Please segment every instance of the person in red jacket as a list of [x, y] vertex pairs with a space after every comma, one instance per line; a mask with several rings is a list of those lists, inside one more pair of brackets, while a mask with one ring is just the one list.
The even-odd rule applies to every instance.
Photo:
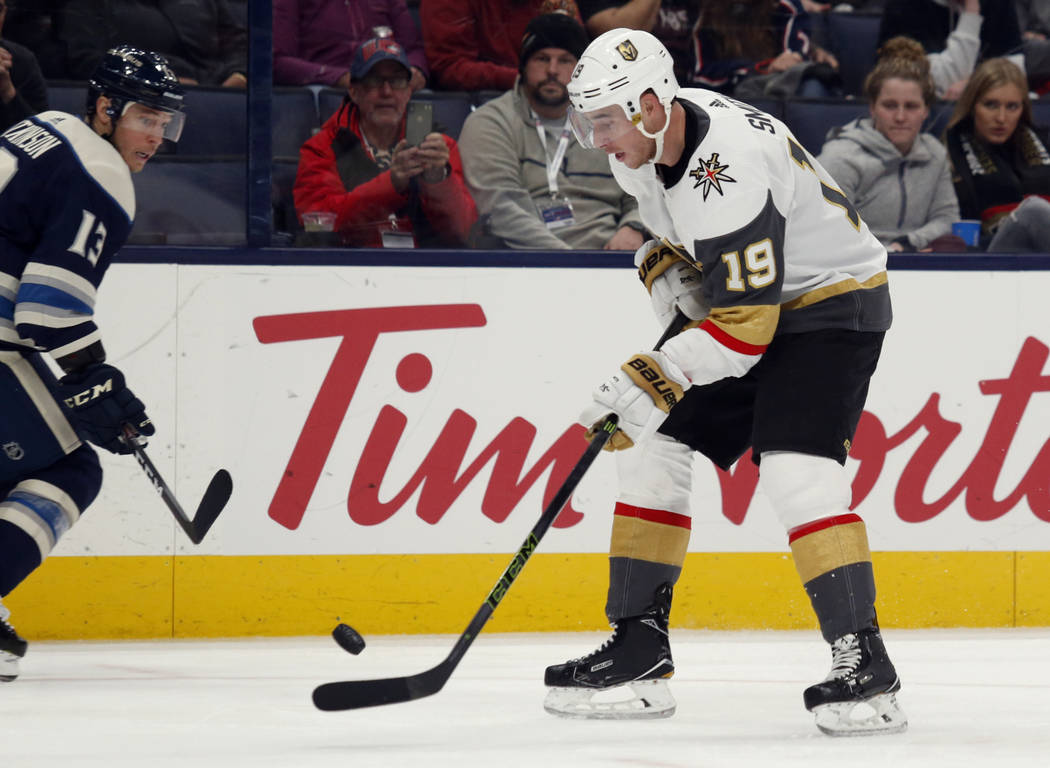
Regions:
[[535, 16], [558, 11], [567, 12], [582, 23], [575, 0], [506, 0], [502, 2], [487, 0], [421, 0], [420, 17], [425, 53], [434, 87], [446, 90], [509, 90], [514, 87], [518, 71], [520, 47], [526, 27]]
[[464, 245], [478, 212], [464, 180], [459, 152], [454, 139], [437, 132], [428, 133], [418, 146], [410, 146], [405, 139], [405, 118], [410, 96], [411, 67], [402, 47], [390, 38], [372, 38], [360, 46], [350, 67], [351, 80], [343, 106], [301, 147], [298, 171], [293, 191], [296, 212], [301, 220], [306, 212], [330, 212], [336, 214], [335, 228], [344, 244], [359, 247], [452, 247]]

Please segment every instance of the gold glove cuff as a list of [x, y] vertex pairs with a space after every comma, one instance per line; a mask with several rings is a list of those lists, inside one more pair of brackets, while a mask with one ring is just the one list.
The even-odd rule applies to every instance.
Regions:
[[632, 382], [647, 393], [659, 408], [668, 414], [671, 408], [681, 400], [684, 394], [683, 388], [673, 380], [666, 376], [654, 359], [644, 354], [638, 354], [621, 366], [622, 370], [631, 378]]
[[665, 241], [647, 252], [638, 268], [639, 279], [642, 281], [651, 296], [652, 284], [657, 277], [673, 265], [676, 261], [685, 260], [676, 249]]

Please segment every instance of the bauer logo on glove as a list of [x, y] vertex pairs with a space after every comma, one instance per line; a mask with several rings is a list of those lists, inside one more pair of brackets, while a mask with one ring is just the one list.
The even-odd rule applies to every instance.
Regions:
[[608, 414], [615, 413], [618, 417], [618, 431], [605, 445], [606, 450], [622, 450], [650, 437], [657, 431], [672, 407], [681, 400], [691, 383], [679, 367], [662, 352], [653, 351], [636, 355], [621, 367], [621, 371], [616, 373], [596, 388], [592, 394], [593, 401], [581, 414], [578, 421], [592, 431], [600, 425]]
[[672, 407], [679, 402], [684, 393], [682, 387], [665, 377], [663, 373], [650, 357], [639, 355], [626, 362], [622, 367], [635, 382], [644, 389], [648, 388], [648, 392], [658, 407], [665, 412], [669, 412]]

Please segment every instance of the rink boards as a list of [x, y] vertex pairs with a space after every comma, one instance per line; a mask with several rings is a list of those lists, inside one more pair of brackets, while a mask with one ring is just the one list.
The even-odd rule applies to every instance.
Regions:
[[[340, 619], [367, 633], [461, 632], [584, 446], [574, 419], [594, 388], [631, 353], [650, 347], [660, 333], [638, 281], [627, 269], [326, 266], [220, 266], [117, 264], [100, 290], [98, 317], [107, 349], [158, 426], [148, 453], [191, 513], [215, 469], [229, 468], [236, 484], [230, 504], [201, 546], [195, 548], [174, 524], [133, 459], [106, 455], [104, 491], [43, 567], [8, 598], [20, 631], [37, 638], [280, 635], [325, 633]], [[890, 272], [895, 317], [849, 462], [856, 508], [869, 525], [883, 625], [908, 627], [1050, 625], [1050, 312], [1050, 272]], [[676, 626], [721, 628], [798, 628], [815, 626], [779, 524], [755, 485], [757, 474], [749, 460], [719, 474], [701, 456], [694, 466], [693, 535], [672, 618]], [[606, 453], [591, 470], [490, 623], [500, 632], [602, 628], [607, 552], [615, 485], [614, 460]]]

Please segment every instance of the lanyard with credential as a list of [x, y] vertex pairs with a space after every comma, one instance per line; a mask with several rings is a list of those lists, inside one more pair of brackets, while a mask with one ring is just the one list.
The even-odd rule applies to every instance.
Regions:
[[540, 119], [536, 117], [534, 121], [547, 163], [546, 169], [549, 189], [552, 197], [556, 195], [558, 188], [557, 176], [571, 136], [571, 123], [567, 117], [553, 158], [548, 157], [546, 131]]

